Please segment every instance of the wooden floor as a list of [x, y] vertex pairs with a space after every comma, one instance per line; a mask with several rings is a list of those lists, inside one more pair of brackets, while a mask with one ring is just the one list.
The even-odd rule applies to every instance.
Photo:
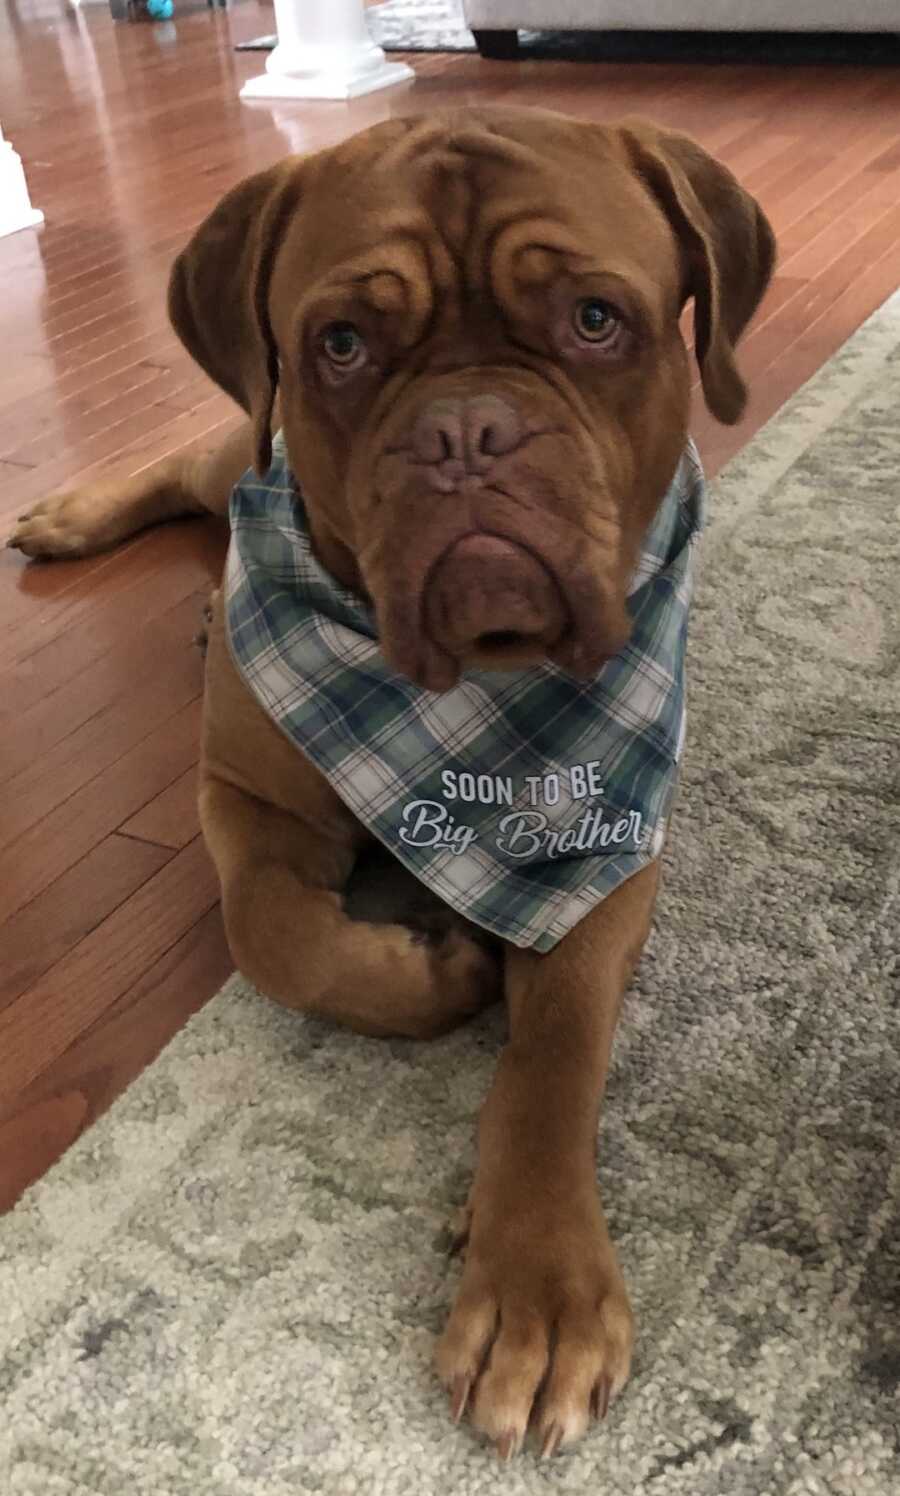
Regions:
[[[178, 349], [166, 324], [163, 291], [170, 260], [197, 222], [236, 179], [290, 151], [307, 151], [395, 113], [491, 99], [557, 106], [598, 120], [638, 111], [690, 131], [727, 161], [761, 199], [781, 236], [780, 270], [742, 356], [756, 393], [744, 425], [726, 432], [698, 413], [697, 430], [709, 467], [715, 470], [900, 282], [900, 69], [484, 63], [474, 57], [415, 58], [418, 83], [345, 105], [241, 105], [237, 88], [262, 59], [232, 52], [229, 40], [272, 28], [272, 11], [248, 3], [227, 14], [197, 10], [172, 26], [114, 25], [101, 5], [72, 9], [62, 0], [0, 0], [0, 114], [4, 131], [21, 155], [47, 227], [0, 241], [0, 536], [18, 511], [51, 488], [117, 463], [132, 471], [169, 450], [214, 440], [234, 419], [233, 409]], [[216, 989], [229, 971], [211, 869], [199, 839], [193, 792], [202, 669], [190, 641], [205, 591], [223, 560], [222, 535], [200, 521], [146, 534], [115, 555], [82, 563], [30, 567], [8, 550], [0, 558], [0, 1208], [46, 1168]]]

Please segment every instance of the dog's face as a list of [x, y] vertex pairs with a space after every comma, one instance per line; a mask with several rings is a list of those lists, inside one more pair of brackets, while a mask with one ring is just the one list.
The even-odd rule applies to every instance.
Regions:
[[170, 298], [173, 321], [191, 353], [254, 418], [260, 471], [265, 471], [276, 386], [290, 462], [302, 485], [314, 541], [322, 562], [375, 606], [384, 655], [401, 673], [432, 690], [448, 689], [466, 667], [512, 668], [547, 660], [587, 679], [624, 646], [630, 629], [626, 599], [641, 543], [686, 443], [691, 375], [678, 321], [686, 300], [694, 297], [696, 351], [707, 404], [722, 421], [738, 419], [746, 394], [734, 364], [733, 347], [768, 282], [774, 255], [771, 231], [758, 208], [728, 173], [691, 142], [641, 124], [604, 129], [538, 111], [474, 113], [390, 122], [308, 160], [291, 160], [249, 181], [222, 202], [175, 265]]

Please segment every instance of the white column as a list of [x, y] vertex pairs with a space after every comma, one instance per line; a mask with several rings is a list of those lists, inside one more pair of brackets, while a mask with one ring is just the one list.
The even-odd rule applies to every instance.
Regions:
[[366, 23], [363, 0], [274, 0], [278, 44], [267, 57], [265, 73], [246, 82], [240, 92], [243, 98], [348, 99], [415, 78], [414, 72], [407, 65], [388, 62], [381, 47], [373, 41]]
[[0, 237], [43, 222], [44, 214], [32, 207], [21, 161], [11, 144], [4, 139], [0, 127]]

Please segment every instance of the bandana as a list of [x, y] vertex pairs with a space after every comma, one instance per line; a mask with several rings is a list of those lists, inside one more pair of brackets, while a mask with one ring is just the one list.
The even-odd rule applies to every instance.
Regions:
[[684, 736], [684, 662], [693, 552], [703, 522], [704, 484], [696, 449], [689, 445], [647, 535], [627, 600], [634, 627], [629, 644], [588, 684], [578, 683], [551, 663], [513, 672], [467, 671], [447, 693], [432, 693], [395, 674], [380, 653], [374, 611], [325, 571], [312, 553], [301, 489], [290, 471], [280, 434], [265, 479], [248, 472], [232, 493], [231, 541], [226, 571], [226, 630], [236, 667], [263, 710], [323, 774], [354, 815], [414, 874], [460, 914], [516, 945], [546, 953], [601, 900], [661, 853]]

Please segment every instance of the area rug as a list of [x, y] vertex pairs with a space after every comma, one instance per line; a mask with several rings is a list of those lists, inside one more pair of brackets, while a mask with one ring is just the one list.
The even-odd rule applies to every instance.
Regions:
[[601, 1133], [600, 1180], [641, 1328], [633, 1378], [607, 1423], [571, 1452], [540, 1464], [529, 1451], [505, 1468], [467, 1427], [453, 1428], [429, 1362], [461, 1269], [448, 1252], [447, 1218], [464, 1197], [473, 1163], [475, 1121], [504, 1033], [499, 1009], [435, 1044], [369, 1041], [276, 1008], [235, 978], [0, 1226], [0, 1482], [5, 1496], [527, 1496], [562, 1492], [608, 1496], [888, 1496], [900, 1489], [900, 1079], [900, 293], [882, 308], [729, 467], [714, 489], [692, 632], [688, 753], [655, 929], [624, 1011]]
[[[900, 62], [900, 49], [894, 37], [860, 33], [776, 33], [656, 31], [523, 31], [519, 33], [523, 60], [703, 62], [710, 63], [739, 62], [829, 64], [847, 62], [868, 65]], [[388, 0], [369, 9], [368, 22], [373, 38], [387, 51], [418, 52], [475, 52], [475, 42], [464, 16], [462, 0]], [[236, 50], [272, 50], [278, 38], [272, 33], [236, 45]]]

